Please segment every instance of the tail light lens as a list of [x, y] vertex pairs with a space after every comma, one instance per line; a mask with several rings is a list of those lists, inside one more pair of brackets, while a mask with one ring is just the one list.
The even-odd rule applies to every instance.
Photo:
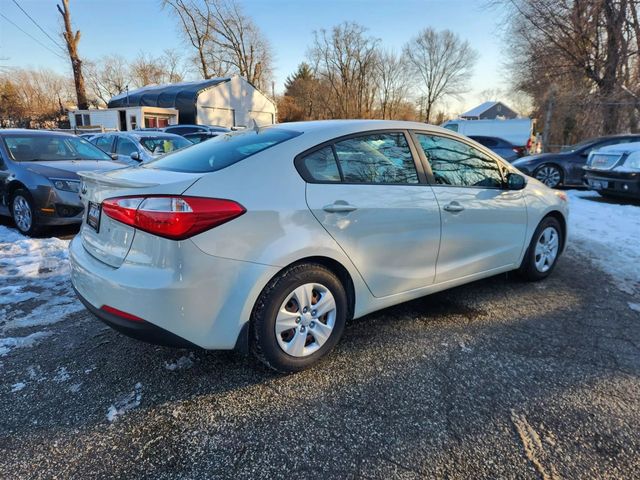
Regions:
[[227, 222], [245, 213], [246, 209], [241, 205], [231, 200], [183, 196], [160, 196], [126, 197], [119, 197], [107, 199], [102, 202], [102, 209], [105, 214], [113, 219], [136, 228], [159, 236], [175, 240], [182, 240], [203, 232]]

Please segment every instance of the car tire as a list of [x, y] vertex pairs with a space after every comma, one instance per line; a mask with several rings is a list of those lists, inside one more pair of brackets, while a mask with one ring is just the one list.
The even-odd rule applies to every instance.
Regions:
[[539, 281], [549, 276], [554, 269], [560, 255], [563, 243], [562, 229], [558, 220], [550, 216], [544, 218], [537, 227], [532, 237], [531, 241], [518, 272], [521, 277], [528, 281]]
[[[316, 363], [335, 347], [343, 333], [348, 311], [348, 302], [345, 288], [335, 274], [321, 264], [307, 263], [292, 266], [284, 270], [271, 280], [261, 293], [253, 309], [250, 326], [250, 335], [251, 349], [255, 356], [268, 367], [282, 373], [290, 373], [302, 370]], [[313, 305], [321, 305], [322, 312], [316, 311]]]
[[32, 236], [37, 234], [40, 230], [35, 212], [33, 199], [28, 191], [22, 189], [18, 189], [11, 195], [10, 210], [11, 216], [18, 230], [25, 235]]
[[535, 178], [550, 188], [556, 188], [562, 184], [564, 179], [564, 176], [561, 168], [556, 165], [550, 164], [544, 164], [535, 169], [533, 176]]

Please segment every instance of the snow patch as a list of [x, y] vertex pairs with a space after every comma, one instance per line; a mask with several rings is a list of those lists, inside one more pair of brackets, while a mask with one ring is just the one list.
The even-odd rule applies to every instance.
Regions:
[[640, 312], [640, 303], [636, 303], [628, 302], [628, 305], [630, 309], [636, 312]]
[[70, 378], [70, 375], [66, 368], [67, 367], [60, 367], [56, 370], [56, 374], [54, 377], [54, 381], [58, 383], [62, 383], [66, 381]]
[[10, 337], [0, 338], [0, 357], [5, 356], [15, 348], [33, 347], [38, 341], [53, 334], [47, 331], [43, 331], [41, 332], [36, 332], [23, 337]]
[[114, 404], [109, 407], [106, 416], [109, 422], [112, 422], [125, 413], [139, 406], [142, 398], [142, 384], [139, 382], [134, 385], [134, 391], [116, 401]]
[[26, 384], [23, 382], [18, 382], [14, 384], [13, 383], [11, 391], [12, 393], [17, 392], [25, 388]]
[[70, 273], [68, 261], [68, 249], [69, 241], [56, 238], [30, 238], [22, 235], [15, 230], [0, 225], [0, 333], [5, 333], [17, 328], [48, 325], [62, 321], [67, 315], [83, 310], [82, 306], [76, 298], [70, 283]]
[[182, 356], [175, 361], [171, 362], [165, 362], [165, 369], [172, 371], [178, 370], [187, 369], [192, 367], [194, 363], [194, 356], [192, 352], [186, 356]]
[[72, 393], [76, 393], [80, 390], [81, 386], [81, 383], [77, 383], [75, 384], [74, 384], [69, 387], [69, 391]]
[[632, 205], [623, 205], [603, 202], [597, 192], [589, 191], [570, 190], [566, 192], [570, 200], [569, 227], [569, 244], [588, 256], [598, 267], [613, 277], [615, 284], [621, 291], [633, 295], [640, 293], [640, 246], [638, 242], [640, 235], [640, 207]]

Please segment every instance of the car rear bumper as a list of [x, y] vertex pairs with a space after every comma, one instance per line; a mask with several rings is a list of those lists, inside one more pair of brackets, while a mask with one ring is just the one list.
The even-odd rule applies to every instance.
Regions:
[[634, 198], [640, 198], [640, 172], [629, 172], [601, 171], [589, 169], [585, 169], [584, 182], [590, 189], [614, 195], [624, 196]]
[[[274, 267], [212, 256], [204, 253], [190, 240], [178, 242], [162, 239], [137, 231], [129, 253], [120, 267], [114, 268], [96, 259], [84, 248], [81, 235], [75, 236], [70, 246], [71, 279], [78, 296], [91, 312], [114, 328], [130, 336], [155, 343], [174, 345], [192, 344], [207, 349], [234, 349], [244, 325], [249, 319], [256, 299], [265, 284], [279, 269]], [[139, 323], [123, 319], [102, 310], [105, 305], [145, 321]], [[163, 248], [153, 248], [155, 242]]]

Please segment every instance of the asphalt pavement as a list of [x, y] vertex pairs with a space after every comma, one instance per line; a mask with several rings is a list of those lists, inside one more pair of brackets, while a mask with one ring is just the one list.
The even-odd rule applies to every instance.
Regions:
[[54, 334], [30, 348], [15, 349], [0, 359], [0, 478], [377, 478], [632, 478], [640, 473], [640, 314], [629, 306], [639, 301], [617, 289], [612, 281], [576, 252], [569, 249], [550, 278], [540, 283], [523, 283], [510, 275], [503, 275], [394, 307], [351, 322], [336, 350], [315, 368], [290, 376], [275, 375], [250, 358], [235, 353], [179, 350], [149, 345], [121, 336], [81, 310], [52, 327]]

